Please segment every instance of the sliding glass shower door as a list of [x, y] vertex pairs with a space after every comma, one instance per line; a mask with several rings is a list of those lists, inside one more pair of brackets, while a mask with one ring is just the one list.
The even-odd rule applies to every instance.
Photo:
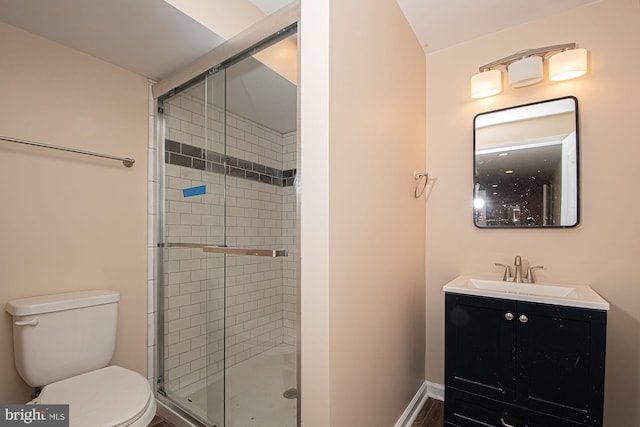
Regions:
[[[200, 421], [212, 426], [224, 427], [225, 303], [225, 254], [210, 254], [203, 251], [204, 246], [224, 246], [226, 238], [224, 104], [225, 81], [223, 72], [200, 78], [185, 90], [161, 102], [159, 110], [163, 125], [164, 158], [161, 167], [161, 225], [159, 230], [161, 258], [158, 264], [162, 280], [158, 287], [159, 313], [163, 316], [159, 365], [160, 392]], [[214, 100], [221, 98], [223, 103], [217, 107]]]
[[231, 61], [211, 71], [178, 92], [159, 101], [164, 153], [160, 183], [162, 187], [159, 235], [159, 287], [158, 291], [160, 324], [159, 393], [201, 422], [210, 426], [296, 426], [296, 342], [296, 252], [296, 194], [294, 184], [297, 171], [297, 86], [269, 59], [271, 51], [297, 49], [294, 34], [253, 55]]

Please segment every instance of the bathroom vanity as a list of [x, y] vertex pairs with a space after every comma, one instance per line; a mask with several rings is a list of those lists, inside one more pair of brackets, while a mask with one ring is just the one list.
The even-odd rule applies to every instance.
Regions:
[[577, 427], [581, 426], [602, 427], [603, 411], [607, 303], [588, 286], [565, 285], [561, 286], [511, 283], [476, 279], [460, 276], [445, 286], [445, 426]]

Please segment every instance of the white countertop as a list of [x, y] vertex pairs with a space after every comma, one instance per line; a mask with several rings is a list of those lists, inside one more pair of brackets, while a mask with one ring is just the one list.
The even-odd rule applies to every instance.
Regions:
[[489, 297], [548, 304], [603, 310], [609, 310], [609, 304], [589, 286], [585, 285], [546, 283], [542, 282], [534, 284], [507, 282], [479, 276], [472, 276], [462, 275], [452, 280], [443, 287], [444, 292]]

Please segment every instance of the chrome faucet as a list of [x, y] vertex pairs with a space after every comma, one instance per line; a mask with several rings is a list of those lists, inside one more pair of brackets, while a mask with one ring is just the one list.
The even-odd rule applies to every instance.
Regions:
[[516, 256], [515, 259], [514, 263], [515, 267], [515, 274], [514, 281], [517, 283], [523, 283], [522, 270], [522, 265], [521, 256]]
[[496, 266], [504, 267], [503, 281], [519, 283], [535, 283], [535, 278], [532, 272], [536, 269], [542, 269], [545, 267], [540, 265], [536, 266], [531, 266], [527, 268], [526, 273], [523, 278], [522, 269], [522, 260], [521, 256], [516, 256], [514, 262], [515, 272], [513, 276], [511, 273], [511, 269], [509, 265], [499, 263], [495, 263]]

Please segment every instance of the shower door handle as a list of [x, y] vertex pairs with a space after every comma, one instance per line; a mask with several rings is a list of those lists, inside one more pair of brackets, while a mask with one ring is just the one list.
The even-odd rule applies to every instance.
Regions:
[[231, 247], [219, 246], [204, 246], [202, 251], [209, 253], [214, 253], [236, 255], [248, 255], [252, 256], [273, 257], [287, 257], [289, 252], [285, 249], [266, 249], [244, 248]]
[[269, 249], [245, 248], [222, 246], [193, 243], [173, 243], [169, 242], [167, 243], [159, 243], [158, 247], [173, 247], [186, 248], [201, 249], [205, 252], [234, 255], [244, 255], [268, 257], [288, 257], [288, 250], [284, 249]]

